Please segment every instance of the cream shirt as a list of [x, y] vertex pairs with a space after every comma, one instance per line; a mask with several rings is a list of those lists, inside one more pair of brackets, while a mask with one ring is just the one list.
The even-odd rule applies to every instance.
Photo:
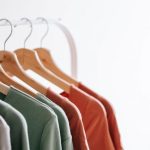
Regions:
[[11, 146], [10, 133], [10, 129], [6, 122], [2, 117], [1, 115], [0, 118], [0, 150], [11, 150]]

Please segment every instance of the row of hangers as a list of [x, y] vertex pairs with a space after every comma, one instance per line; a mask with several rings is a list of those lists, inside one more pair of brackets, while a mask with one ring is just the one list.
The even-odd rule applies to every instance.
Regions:
[[[26, 70], [30, 69], [36, 73], [49, 81], [67, 93], [69, 93], [70, 89], [70, 85], [73, 84], [78, 87], [78, 81], [74, 78], [73, 77], [68, 75], [61, 70], [56, 64], [51, 54], [49, 49], [43, 48], [42, 45], [43, 40], [48, 33], [49, 29], [49, 25], [48, 21], [44, 18], [38, 18], [36, 19], [42, 22], [43, 22], [47, 25], [47, 29], [41, 40], [41, 45], [39, 48], [31, 49], [26, 48], [26, 43], [28, 39], [32, 33], [32, 27], [33, 29], [32, 21], [27, 18], [22, 18], [21, 21], [29, 24], [30, 26], [30, 32], [26, 38], [24, 42], [24, 48], [20, 48], [14, 51], [6, 50], [6, 44], [10, 37], [11, 37], [13, 30], [14, 27], [19, 26], [17, 25], [13, 26], [11, 22], [7, 19], [0, 19], [0, 23], [2, 21], [8, 22], [6, 23], [9, 24], [11, 30], [9, 35], [6, 39], [4, 43], [4, 49], [0, 51], [0, 90], [3, 94], [7, 95], [7, 94], [11, 85], [33, 96], [37, 94], [33, 91], [26, 87], [22, 85], [18, 82], [13, 79], [13, 75], [17, 77], [24, 82], [37, 91], [45, 95], [46, 95], [47, 89], [42, 84], [26, 73]], [[75, 51], [73, 54], [76, 55]]]

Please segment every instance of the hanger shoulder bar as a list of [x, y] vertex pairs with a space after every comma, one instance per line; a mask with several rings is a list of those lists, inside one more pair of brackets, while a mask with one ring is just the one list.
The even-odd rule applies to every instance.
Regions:
[[10, 87], [1, 82], [0, 83], [0, 92], [6, 95], [7, 95], [10, 88]]

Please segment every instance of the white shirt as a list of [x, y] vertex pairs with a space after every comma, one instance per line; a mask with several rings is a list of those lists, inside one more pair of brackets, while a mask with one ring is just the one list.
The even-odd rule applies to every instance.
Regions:
[[10, 129], [6, 122], [2, 117], [1, 115], [0, 118], [0, 150], [11, 150], [11, 146], [10, 133]]

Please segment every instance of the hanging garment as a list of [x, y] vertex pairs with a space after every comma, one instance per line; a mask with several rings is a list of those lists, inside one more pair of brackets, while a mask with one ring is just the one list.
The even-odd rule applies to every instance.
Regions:
[[115, 150], [109, 133], [108, 126], [105, 109], [104, 108], [100, 102], [99, 102], [94, 98], [76, 87], [72, 85], [70, 88], [70, 93], [68, 94], [64, 92], [60, 95], [62, 95], [66, 97], [77, 106], [81, 113], [85, 131], [89, 146], [90, 150]]
[[68, 119], [64, 111], [59, 106], [54, 103], [49, 99], [42, 94], [38, 93], [35, 98], [41, 102], [49, 106], [54, 111], [58, 118], [58, 121], [60, 130], [61, 140], [62, 150], [73, 150], [73, 145], [72, 138], [69, 125]]
[[[22, 114], [18, 111], [12, 107], [12, 106], [1, 100], [0, 101], [0, 114], [5, 120], [9, 126], [10, 128], [11, 145], [12, 150], [30, 150], [29, 143], [28, 130], [26, 121]], [[0, 93], [0, 99], [3, 99], [5, 97], [4, 95]]]
[[11, 87], [6, 96], [5, 95], [3, 96], [0, 95], [0, 99], [11, 105], [20, 112], [22, 113], [25, 118], [27, 122], [28, 128], [29, 137], [30, 147], [31, 150], [62, 150], [61, 143], [60, 133], [59, 128], [57, 117], [53, 111], [47, 106], [30, 96], [24, 93], [23, 92], [12, 87]]
[[69, 120], [70, 127], [73, 140], [73, 142], [74, 150], [89, 150], [89, 148], [86, 137], [84, 129], [81, 115], [77, 107], [71, 102], [64, 97], [58, 94], [57, 94], [49, 88], [48, 87], [47, 93], [47, 97], [53, 101], [55, 103], [61, 107], [65, 112]]
[[10, 129], [8, 125], [5, 120], [4, 120], [2, 116], [0, 116], [0, 150], [11, 150], [11, 146], [10, 135]]
[[114, 144], [115, 150], [123, 150], [122, 143], [121, 144], [121, 139], [119, 130], [116, 117], [115, 118], [115, 113], [110, 103], [104, 98], [90, 89], [88, 87], [81, 83], [79, 83], [78, 88], [79, 88], [90, 95], [94, 97], [99, 101], [102, 103], [105, 108], [107, 114], [107, 118], [108, 122], [109, 130], [112, 140]]

